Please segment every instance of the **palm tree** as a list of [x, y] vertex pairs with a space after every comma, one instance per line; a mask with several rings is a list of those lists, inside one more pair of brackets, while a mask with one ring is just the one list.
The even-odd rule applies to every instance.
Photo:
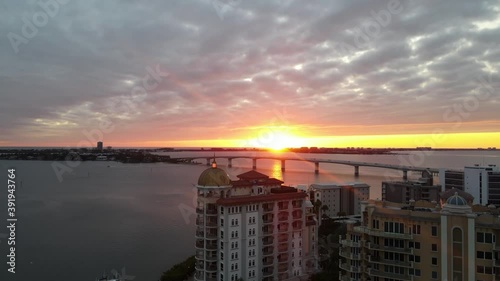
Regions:
[[329, 207], [326, 205], [322, 205], [321, 208], [322, 211], [325, 212], [329, 210]]
[[315, 213], [318, 214], [321, 206], [322, 206], [322, 204], [321, 200], [317, 199], [313, 204], [314, 209], [313, 207]]

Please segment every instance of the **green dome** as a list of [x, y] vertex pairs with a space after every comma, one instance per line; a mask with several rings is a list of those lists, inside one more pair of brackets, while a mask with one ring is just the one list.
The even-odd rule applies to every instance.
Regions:
[[215, 167], [211, 167], [202, 172], [200, 176], [199, 175], [198, 184], [200, 186], [226, 186], [231, 185], [231, 181], [227, 173], [223, 170], [219, 168]]

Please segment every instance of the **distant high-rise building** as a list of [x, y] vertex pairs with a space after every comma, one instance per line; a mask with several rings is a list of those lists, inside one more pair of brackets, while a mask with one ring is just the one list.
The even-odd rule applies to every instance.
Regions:
[[359, 215], [361, 212], [361, 202], [369, 199], [369, 192], [370, 186], [364, 183], [349, 183], [345, 184], [323, 183], [319, 183], [310, 185], [310, 190], [311, 198], [313, 202], [320, 200], [323, 206], [327, 206], [327, 208], [324, 212], [327, 216], [332, 217], [338, 216], [339, 213], [343, 213], [346, 215]]
[[443, 190], [458, 189], [463, 190], [464, 188], [464, 175], [463, 171], [456, 170], [452, 170], [440, 169], [439, 174], [439, 180], [441, 187], [442, 185]]
[[440, 170], [440, 182], [444, 189], [446, 190], [454, 188], [469, 192], [474, 198], [474, 204], [487, 205], [492, 204], [500, 207], [500, 169], [495, 165], [482, 166], [480, 165], [475, 165], [473, 166], [466, 166], [463, 171], [456, 171]]
[[382, 182], [382, 201], [388, 201], [398, 203], [404, 203], [408, 204], [412, 200], [417, 201], [422, 200], [439, 202], [439, 194], [441, 191], [441, 186], [429, 184], [428, 179], [423, 178], [417, 181], [398, 181]]
[[103, 149], [103, 142], [102, 141], [98, 141], [97, 144], [97, 149], [98, 151], [102, 151]]
[[214, 161], [211, 167], [202, 172], [197, 183], [196, 256], [195, 281], [230, 280], [235, 281], [240, 279], [249, 281], [294, 280], [307, 280], [308, 276], [318, 269], [317, 240], [318, 227], [312, 204], [305, 193], [292, 187], [283, 186], [281, 181], [253, 171], [238, 175], [238, 180], [232, 181], [224, 170], [220, 169]]

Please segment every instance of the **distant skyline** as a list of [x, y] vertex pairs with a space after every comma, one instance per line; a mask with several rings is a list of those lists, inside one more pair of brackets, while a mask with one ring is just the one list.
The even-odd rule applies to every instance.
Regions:
[[0, 71], [0, 146], [94, 146], [98, 139], [114, 147], [296, 147], [307, 146], [330, 147], [410, 147], [458, 148], [500, 147], [500, 73], [500, 1], [482, 1], [454, 0], [438, 1], [390, 0], [386, 1], [220, 0], [150, 1], [146, 3], [130, 1], [111, 1], [31, 0], [0, 3], [0, 60], [2, 64]]

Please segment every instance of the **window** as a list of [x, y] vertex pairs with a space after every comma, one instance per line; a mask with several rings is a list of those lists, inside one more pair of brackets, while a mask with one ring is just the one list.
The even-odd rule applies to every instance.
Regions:
[[432, 271], [431, 277], [433, 278], [431, 279], [438, 279], [438, 273], [436, 271]]
[[452, 236], [453, 240], [452, 255], [452, 280], [463, 280], [463, 253], [462, 242], [463, 240], [462, 235], [462, 231], [460, 228], [454, 227], [456, 228], [453, 228]]
[[415, 234], [420, 234], [421, 232], [421, 226], [419, 225], [413, 225], [412, 229], [412, 233]]
[[495, 241], [495, 236], [491, 233], [489, 233], [477, 232], [476, 239], [477, 242], [480, 243], [494, 243]]
[[491, 260], [493, 259], [493, 255], [492, 252], [489, 252], [477, 251], [476, 257], [479, 259], [484, 259]]
[[404, 233], [404, 225], [403, 223], [391, 222], [384, 222], [384, 230], [385, 232], [400, 233]]
[[431, 249], [433, 252], [437, 252], [437, 244], [432, 244], [431, 247], [432, 245]]
[[415, 269], [415, 276], [421, 276], [421, 270], [419, 269]]
[[438, 231], [437, 226], [432, 226], [431, 229], [431, 235], [435, 237], [438, 236]]
[[437, 258], [436, 257], [432, 257], [432, 265], [437, 265]]

